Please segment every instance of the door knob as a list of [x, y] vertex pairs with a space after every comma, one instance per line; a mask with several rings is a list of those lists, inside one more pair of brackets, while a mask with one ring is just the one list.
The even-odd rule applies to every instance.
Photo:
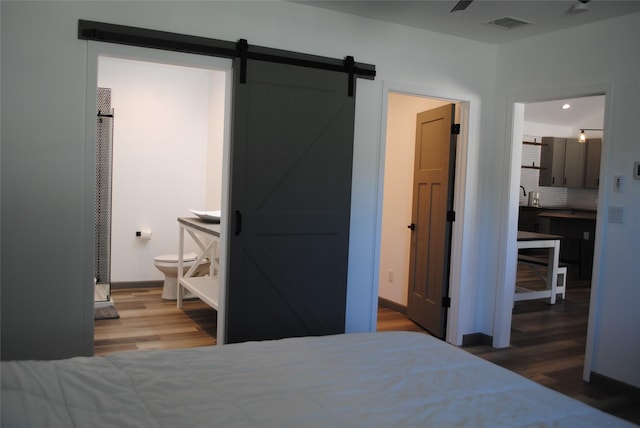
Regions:
[[415, 231], [415, 225], [416, 224], [412, 223], [411, 224], [407, 226], [407, 227], [413, 231], [414, 229]]

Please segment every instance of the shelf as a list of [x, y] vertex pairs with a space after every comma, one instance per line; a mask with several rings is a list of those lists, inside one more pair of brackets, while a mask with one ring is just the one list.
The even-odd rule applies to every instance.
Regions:
[[540, 170], [544, 169], [544, 168], [537, 166], [522, 165], [521, 168], [528, 169], [535, 169]]
[[204, 277], [199, 277], [179, 278], [179, 285], [190, 291], [196, 296], [213, 308], [217, 310], [218, 308], [218, 300], [219, 282], [217, 276], [211, 277], [208, 276]]
[[522, 143], [526, 145], [542, 146], [543, 144], [544, 143], [538, 142], [533, 142], [523, 141]]

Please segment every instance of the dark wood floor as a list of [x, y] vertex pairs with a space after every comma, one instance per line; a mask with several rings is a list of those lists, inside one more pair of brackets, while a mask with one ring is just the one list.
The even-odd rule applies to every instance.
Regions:
[[612, 382], [597, 382], [588, 383], [582, 380], [583, 373], [590, 291], [588, 287], [576, 288], [575, 286], [567, 291], [567, 299], [559, 301], [556, 305], [549, 305], [541, 300], [516, 302], [513, 313], [511, 337], [511, 347], [504, 349], [497, 349], [484, 345], [465, 347], [467, 351], [548, 387], [592, 406], [640, 425], [640, 392], [619, 386], [614, 386]]
[[[640, 425], [640, 394], [635, 390], [630, 390], [608, 384], [592, 384], [582, 381], [582, 376], [589, 298], [588, 283], [576, 283], [570, 286], [566, 299], [553, 306], [540, 301], [517, 302], [514, 308], [512, 328], [512, 346], [506, 349], [497, 349], [481, 345], [462, 348], [467, 351], [585, 403]], [[184, 310], [177, 310], [174, 302], [162, 300], [160, 288], [113, 290], [112, 296], [120, 316], [119, 320], [100, 320], [95, 322], [95, 355], [101, 355], [128, 350], [181, 348], [203, 346], [215, 344], [216, 324], [216, 312], [199, 300], [184, 301]], [[381, 306], [378, 312], [378, 331], [413, 331], [427, 333], [401, 313]]]

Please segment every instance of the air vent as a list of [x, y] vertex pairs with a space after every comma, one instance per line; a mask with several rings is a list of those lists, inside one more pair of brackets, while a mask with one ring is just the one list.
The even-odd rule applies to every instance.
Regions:
[[519, 27], [524, 25], [531, 24], [535, 24], [535, 22], [530, 21], [515, 17], [509, 16], [498, 18], [487, 21], [482, 24], [484, 24], [507, 30]]

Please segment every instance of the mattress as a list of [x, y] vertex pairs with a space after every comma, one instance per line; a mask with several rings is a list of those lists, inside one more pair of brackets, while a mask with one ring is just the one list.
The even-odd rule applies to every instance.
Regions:
[[455, 347], [423, 334], [406, 332], [382, 332], [287, 339], [178, 350], [125, 352], [104, 357], [78, 357], [57, 361], [19, 361], [2, 363], [2, 427], [342, 427], [441, 427], [458, 426], [469, 427], [590, 426], [594, 427], [633, 426], [626, 422], [535, 383]]

